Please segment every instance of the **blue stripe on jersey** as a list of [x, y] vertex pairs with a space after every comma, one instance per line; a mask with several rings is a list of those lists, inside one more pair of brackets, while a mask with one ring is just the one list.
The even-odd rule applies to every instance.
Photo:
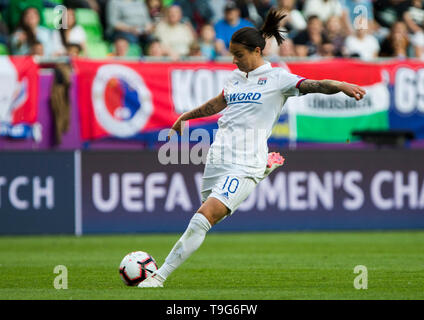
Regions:
[[262, 102], [248, 101], [241, 101], [239, 102], [235, 102], [227, 103], [227, 105], [237, 104], [244, 103], [251, 103], [258, 104], [262, 104]]

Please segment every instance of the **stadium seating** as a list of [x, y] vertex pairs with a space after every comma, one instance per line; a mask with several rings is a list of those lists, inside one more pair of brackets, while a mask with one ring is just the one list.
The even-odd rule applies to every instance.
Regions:
[[87, 53], [90, 58], [101, 58], [106, 57], [109, 52], [109, 47], [108, 43], [103, 40], [103, 30], [98, 14], [94, 10], [82, 8], [79, 8], [75, 11], [77, 23], [83, 27], [86, 33], [87, 39]]
[[141, 55], [141, 49], [139, 45], [135, 44], [131, 44], [130, 43], [129, 48], [127, 55], [129, 57], [140, 57]]
[[54, 20], [55, 16], [54, 12], [54, 8], [44, 8], [42, 13], [44, 20], [44, 26], [50, 29], [54, 29]]
[[94, 42], [103, 41], [103, 31], [101, 23], [98, 15], [96, 11], [89, 9], [79, 8], [75, 11], [77, 23], [83, 27], [87, 35], [87, 41]]
[[87, 44], [87, 56], [91, 58], [104, 58], [108, 55], [109, 51], [109, 46], [106, 41], [105, 43], [104, 41], [92, 42], [88, 40], [86, 46]]

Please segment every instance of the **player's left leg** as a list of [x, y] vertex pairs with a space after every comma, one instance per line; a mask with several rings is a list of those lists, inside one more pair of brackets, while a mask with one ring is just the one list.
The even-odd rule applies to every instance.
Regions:
[[170, 274], [184, 262], [192, 253], [198, 249], [203, 242], [207, 233], [212, 226], [222, 219], [229, 213], [229, 209], [218, 199], [211, 197], [205, 201], [193, 216], [186, 230], [174, 246], [165, 260], [165, 263], [150, 277], [139, 284], [138, 287], [162, 287], [164, 282]]
[[185, 232], [177, 242], [172, 249], [161, 268], [148, 278], [139, 284], [138, 287], [162, 287], [164, 282], [168, 276], [188, 258], [192, 253], [198, 249], [204, 240], [207, 233], [211, 227], [222, 220], [227, 216], [234, 213], [240, 205], [251, 193], [257, 184], [255, 180], [247, 177], [225, 176], [220, 178], [216, 181], [212, 190], [208, 189], [202, 191], [202, 196], [205, 200], [191, 220]]

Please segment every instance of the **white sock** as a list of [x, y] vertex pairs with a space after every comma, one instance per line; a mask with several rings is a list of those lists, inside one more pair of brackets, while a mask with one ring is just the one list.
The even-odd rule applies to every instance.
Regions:
[[168, 276], [188, 258], [192, 253], [198, 249], [204, 240], [207, 232], [211, 227], [210, 223], [204, 215], [199, 213], [195, 213], [190, 222], [186, 230], [174, 246], [167, 257], [164, 264], [162, 265], [156, 273], [165, 280]]

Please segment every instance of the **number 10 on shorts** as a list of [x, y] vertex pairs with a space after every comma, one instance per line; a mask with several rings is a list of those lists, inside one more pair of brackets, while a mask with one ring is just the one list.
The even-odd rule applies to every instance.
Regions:
[[226, 187], [229, 193], [235, 193], [239, 185], [239, 180], [236, 178], [234, 178], [230, 179], [230, 176], [227, 176], [223, 186], [222, 189], [223, 190], [225, 190]]

